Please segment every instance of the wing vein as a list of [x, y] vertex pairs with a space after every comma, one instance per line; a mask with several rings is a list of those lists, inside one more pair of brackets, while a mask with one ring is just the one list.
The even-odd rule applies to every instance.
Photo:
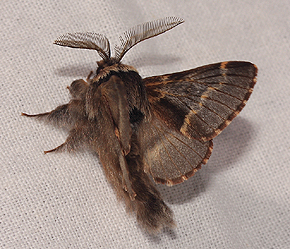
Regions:
[[[182, 173], [181, 173], [179, 168], [175, 163], [171, 156], [170, 155], [170, 154], [167, 149], [165, 145], [164, 144], [163, 140], [161, 139], [162, 144], [166, 152], [166, 153], [168, 156], [170, 160], [177, 170], [179, 171], [180, 175], [182, 175]], [[155, 126], [153, 125], [155, 124], [152, 124], [155, 128], [160, 137], [161, 137], [160, 134], [160, 129], [159, 129]], [[164, 137], [168, 140], [165, 136]]]
[[[202, 157], [199, 153], [186, 143], [181, 140], [177, 137], [175, 136], [171, 133], [169, 133], [169, 135], [176, 139], [180, 142], [185, 145], [190, 149], [198, 156], [203, 159], [203, 155]], [[199, 142], [201, 141], [197, 140], [195, 140]]]
[[[185, 155], [179, 150], [178, 149], [170, 140], [165, 134], [166, 133], [162, 133], [164, 134], [164, 136], [167, 140], [175, 149], [184, 159], [184, 160], [188, 162], [189, 165], [193, 168], [195, 167], [190, 163]], [[181, 172], [179, 167], [177, 166], [176, 166], [181, 174], [182, 176], [183, 174]], [[169, 135], [173, 135], [171, 134], [169, 133]], [[198, 155], [200, 154], [195, 153]]]
[[[195, 115], [202, 121], [207, 125], [214, 130], [217, 129], [215, 128], [209, 124], [199, 115], [198, 116], [198, 112], [194, 112]], [[185, 102], [179, 98], [177, 97], [181, 103], [183, 103], [186, 107], [192, 111], [194, 110]], [[189, 124], [192, 128], [193, 126]], [[198, 133], [201, 135], [199, 132]]]
[[189, 82], [192, 82], [200, 84], [207, 86], [209, 85], [218, 84], [230, 86], [237, 88], [244, 89], [244, 90], [248, 90], [251, 88], [244, 87], [237, 85], [229, 83], [223, 82], [219, 82], [205, 83], [201, 81], [196, 80], [198, 81], [196, 81], [192, 80]]
[[242, 99], [241, 99], [226, 92], [222, 91], [221, 90], [214, 87], [213, 87], [215, 90], [216, 91], [229, 96], [234, 98], [242, 102], [244, 100]]
[[232, 111], [234, 112], [237, 110], [230, 107], [224, 103], [220, 101], [213, 99], [209, 97], [207, 97], [207, 99], [212, 101], [215, 102], [216, 102], [226, 107]]
[[[163, 171], [165, 175], [166, 179], [169, 179], [168, 175], [165, 173], [167, 172], [164, 167], [162, 161], [161, 156], [160, 158], [160, 153], [158, 153], [158, 161], [159, 161]], [[160, 139], [160, 141], [162, 141], [162, 137], [161, 136], [158, 132], [157, 128], [153, 123], [152, 125], [157, 131], [157, 133]], [[152, 132], [153, 134], [154, 132], [152, 128], [151, 126], [150, 128]], [[153, 175], [152, 173], [151, 175]], [[162, 143], [163, 145], [163, 142]], [[157, 151], [156, 152], [157, 154]]]
[[[191, 98], [191, 96], [193, 96], [200, 97], [196, 95], [183, 95], [175, 94], [167, 92], [164, 93], [177, 98], [183, 103], [191, 110], [194, 110], [180, 99], [182, 98], [186, 98], [195, 103], [199, 104], [201, 102], [198, 102], [198, 101]], [[205, 105], [204, 104], [202, 106], [204, 107], [208, 110], [216, 115], [225, 121], [228, 120], [224, 118], [216, 112]], [[232, 110], [231, 108], [228, 109]]]
[[213, 78], [221, 76], [226, 77], [231, 76], [240, 77], [252, 79], [253, 77], [245, 75], [233, 74], [226, 74], [225, 72], [225, 76], [223, 76], [220, 72], [219, 74], [207, 76], [206, 77], [198, 78], [199, 80]]

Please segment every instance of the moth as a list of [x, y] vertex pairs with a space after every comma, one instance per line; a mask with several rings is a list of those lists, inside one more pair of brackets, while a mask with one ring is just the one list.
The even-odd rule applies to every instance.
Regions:
[[108, 39], [103, 35], [91, 32], [81, 33], [70, 33], [60, 36], [54, 43], [61, 46], [96, 50], [103, 60], [97, 62], [98, 67], [95, 73], [91, 72], [85, 80], [81, 79], [73, 81], [68, 88], [71, 95], [71, 99], [68, 104], [64, 104], [49, 112], [32, 115], [21, 113], [25, 116], [41, 118], [52, 122], [57, 125], [67, 127], [70, 132], [65, 142], [59, 146], [44, 153], [63, 151], [74, 151], [84, 145], [96, 152], [103, 167], [106, 176], [116, 192], [117, 196], [124, 200], [129, 210], [134, 211], [140, 224], [150, 232], [160, 231], [163, 227], [174, 227], [173, 211], [165, 204], [152, 179], [157, 183], [165, 184], [169, 186], [183, 182], [195, 174], [202, 164], [206, 164], [211, 154], [213, 146], [212, 139], [218, 135], [238, 114], [242, 110], [250, 96], [256, 83], [257, 67], [250, 62], [238, 61], [230, 61], [212, 64], [185, 71], [142, 79], [137, 70], [132, 66], [121, 63], [122, 58], [134, 46], [140, 42], [165, 32], [184, 22], [181, 18], [173, 17], [168, 17], [136, 26], [128, 30], [120, 37], [121, 45], [115, 47], [115, 57], [111, 57], [110, 45]]

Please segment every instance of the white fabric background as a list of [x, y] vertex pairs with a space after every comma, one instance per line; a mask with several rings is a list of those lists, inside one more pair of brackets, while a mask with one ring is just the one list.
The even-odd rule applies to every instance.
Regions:
[[[266, 1], [245, 0], [241, 1], [207, 0], [188, 1], [184, 0], [136, 1], [132, 0], [112, 1], [59, 1], [12, 0], [0, 2], [0, 66], [1, 82], [0, 86], [1, 138], [0, 159], [0, 248], [289, 248], [290, 242], [289, 168], [290, 150], [289, 140], [290, 110], [290, 34], [289, 1], [276, 0]], [[90, 71], [96, 68], [95, 61], [100, 59], [96, 52], [59, 47], [52, 44], [55, 38], [67, 32], [93, 31], [105, 34], [110, 40], [112, 45], [118, 42], [118, 36], [132, 26], [167, 16], [177, 16], [185, 19], [185, 23], [160, 36], [143, 42], [135, 47], [124, 57], [123, 62], [135, 66], [143, 77], [184, 70], [211, 63], [230, 60], [246, 60], [255, 63], [259, 67], [258, 80], [255, 89], [246, 107], [225, 131], [214, 140], [214, 150], [209, 162], [193, 177], [185, 183], [173, 187], [157, 186], [165, 200], [175, 213], [177, 228], [154, 236], [149, 235], [139, 227], [134, 216], [126, 213], [124, 204], [117, 201], [94, 154], [85, 151], [74, 154], [63, 153], [43, 155], [43, 151], [61, 144], [66, 138], [67, 132], [39, 121], [19, 116], [21, 112], [36, 113], [49, 111], [58, 105], [67, 102], [69, 98], [66, 88], [74, 79], [85, 78]]]

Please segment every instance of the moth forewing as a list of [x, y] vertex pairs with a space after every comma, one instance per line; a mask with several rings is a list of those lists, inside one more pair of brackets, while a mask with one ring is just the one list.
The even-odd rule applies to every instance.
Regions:
[[150, 77], [144, 79], [152, 112], [165, 123], [177, 131], [190, 138], [206, 141], [211, 140], [221, 132], [233, 119], [242, 110], [250, 96], [256, 83], [257, 67], [250, 62], [230, 61], [203, 66], [198, 68], [176, 73]]
[[102, 58], [94, 75], [89, 74], [86, 80], [79, 79], [72, 82], [69, 88], [71, 100], [68, 104], [62, 105], [49, 112], [34, 115], [22, 114], [25, 116], [46, 119], [69, 129], [69, 136], [63, 144], [47, 152], [53, 152], [65, 150], [72, 151], [77, 149], [84, 144], [96, 152], [103, 167], [108, 180], [112, 185], [118, 196], [124, 199], [128, 209], [135, 211], [138, 222], [150, 232], [155, 232], [165, 227], [174, 227], [173, 213], [165, 203], [149, 177], [150, 173], [156, 182], [171, 185], [183, 182], [190, 177], [208, 161], [213, 147], [212, 139], [221, 132], [242, 109], [250, 96], [256, 81], [257, 67], [249, 62], [225, 62], [213, 64], [177, 73], [169, 74], [142, 79], [134, 67], [122, 64], [120, 61], [128, 50], [143, 40], [156, 36], [182, 23], [182, 19], [174, 17], [169, 17], [139, 25], [129, 30], [120, 38], [121, 46], [115, 48], [116, 57], [111, 57], [109, 41], [105, 36], [91, 32], [68, 34], [61, 36], [54, 43], [58, 45], [79, 48], [96, 50]]

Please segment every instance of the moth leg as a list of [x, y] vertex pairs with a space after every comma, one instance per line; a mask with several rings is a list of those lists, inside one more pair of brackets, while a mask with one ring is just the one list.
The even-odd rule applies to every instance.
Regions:
[[61, 144], [61, 145], [56, 147], [56, 148], [46, 151], [44, 151], [44, 155], [45, 154], [53, 152], [56, 152], [62, 150], [65, 145], [65, 143]]
[[135, 200], [136, 194], [132, 188], [132, 185], [129, 179], [128, 168], [128, 167], [127, 163], [125, 159], [125, 155], [129, 153], [124, 152], [121, 147], [120, 136], [119, 130], [115, 127], [115, 134], [120, 144], [120, 150], [121, 152], [119, 158], [120, 165], [122, 172], [123, 176], [122, 181], [123, 188], [127, 193], [128, 191], [131, 201], [133, 201]]
[[50, 112], [43, 113], [37, 114], [29, 114], [21, 112], [22, 117], [23, 116], [30, 117], [41, 117], [46, 116], [50, 114]]
[[87, 81], [88, 82], [89, 82], [91, 77], [93, 73], [93, 71], [90, 71], [90, 72], [86, 79]]
[[123, 188], [127, 193], [128, 191], [129, 196], [132, 202], [133, 200], [134, 202], [136, 195], [136, 194], [132, 187], [132, 184], [130, 180], [129, 175], [127, 163], [125, 159], [125, 157], [122, 152], [121, 155], [119, 157], [120, 165], [122, 172], [123, 177], [122, 178], [122, 182]]
[[57, 124], [66, 124], [70, 123], [70, 119], [68, 107], [69, 107], [69, 104], [65, 104], [65, 105], [58, 106], [57, 108], [49, 112], [42, 113], [38, 114], [33, 114], [21, 113], [22, 116], [31, 117], [41, 118], [45, 118], [49, 121], [52, 121], [56, 123]]
[[77, 150], [84, 142], [86, 139], [85, 133], [86, 135], [85, 128], [85, 127], [79, 124], [74, 128], [70, 130], [69, 135], [64, 143], [60, 145], [53, 149], [46, 151], [44, 151], [45, 154], [53, 152], [59, 152], [65, 150], [66, 150], [69, 152], [71, 152]]

